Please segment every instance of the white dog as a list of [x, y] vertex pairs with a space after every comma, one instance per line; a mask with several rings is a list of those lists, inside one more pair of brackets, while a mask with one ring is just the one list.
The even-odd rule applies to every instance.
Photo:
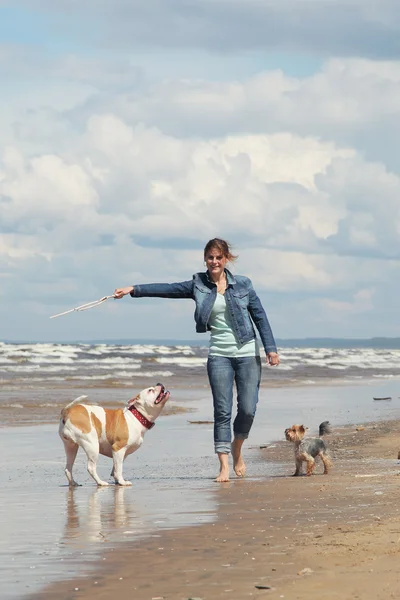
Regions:
[[65, 472], [70, 486], [80, 485], [73, 479], [72, 469], [80, 445], [88, 457], [88, 471], [99, 486], [108, 486], [107, 482], [100, 479], [95, 468], [99, 454], [113, 458], [112, 474], [116, 483], [123, 486], [132, 485], [130, 481], [124, 480], [122, 473], [123, 462], [126, 456], [136, 451], [142, 444], [144, 435], [148, 429], [152, 428], [156, 419], [163, 409], [170, 395], [161, 383], [146, 389], [128, 402], [127, 408], [122, 409], [105, 409], [97, 405], [90, 405], [81, 403], [87, 396], [80, 396], [61, 410], [59, 433], [64, 444], [66, 455], [66, 463]]

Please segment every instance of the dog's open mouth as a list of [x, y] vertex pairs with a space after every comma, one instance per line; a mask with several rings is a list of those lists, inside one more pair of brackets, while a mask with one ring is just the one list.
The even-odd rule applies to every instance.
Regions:
[[156, 387], [160, 386], [159, 387], [161, 388], [159, 393], [154, 403], [156, 405], [157, 405], [163, 401], [166, 400], [168, 400], [170, 393], [167, 389], [166, 391], [165, 388], [162, 383], [158, 383]]

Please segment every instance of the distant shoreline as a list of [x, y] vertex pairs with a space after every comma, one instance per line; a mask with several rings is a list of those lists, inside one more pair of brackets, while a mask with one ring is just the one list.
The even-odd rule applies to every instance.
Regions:
[[[367, 338], [333, 338], [327, 337], [315, 338], [311, 337], [309, 338], [285, 338], [276, 340], [278, 348], [326, 348], [349, 349], [362, 348], [385, 349], [400, 349], [400, 338], [379, 337]], [[100, 344], [113, 345], [150, 345], [181, 346], [208, 347], [208, 337], [201, 336], [201, 339], [155, 339], [151, 338], [147, 339], [140, 338], [136, 339], [131, 338], [72, 340], [18, 340], [0, 339], [0, 342], [8, 344], [59, 344], [66, 345], [83, 344], [96, 345]]]

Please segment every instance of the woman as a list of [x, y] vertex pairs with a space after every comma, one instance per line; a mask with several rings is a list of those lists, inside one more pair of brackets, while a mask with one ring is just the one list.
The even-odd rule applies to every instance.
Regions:
[[[244, 477], [246, 468], [242, 455], [242, 446], [250, 431], [256, 410], [261, 374], [261, 363], [259, 347], [254, 328], [256, 326], [266, 353], [267, 363], [274, 366], [280, 362], [272, 332], [266, 314], [250, 280], [246, 277], [232, 274], [226, 267], [229, 262], [233, 263], [237, 258], [232, 254], [230, 246], [225, 240], [214, 238], [207, 243], [204, 249], [204, 259], [208, 271], [194, 274], [192, 280], [176, 283], [154, 283], [117, 288], [114, 293], [115, 298], [119, 299], [128, 294], [134, 297], [191, 298], [195, 301], [196, 307], [195, 311], [196, 331], [200, 333], [210, 331], [211, 335], [207, 365], [207, 371], [212, 392], [214, 409], [214, 442], [220, 465], [220, 472], [215, 481], [220, 482], [229, 481], [229, 453], [232, 452], [234, 471], [238, 477]], [[231, 422], [234, 381], [237, 389], [237, 414], [233, 423], [234, 439], [231, 445]]]

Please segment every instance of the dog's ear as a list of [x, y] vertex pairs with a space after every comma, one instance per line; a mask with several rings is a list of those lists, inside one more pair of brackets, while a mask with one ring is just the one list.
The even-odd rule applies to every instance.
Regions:
[[308, 428], [303, 425], [302, 424], [299, 428], [299, 432], [300, 431], [303, 433], [305, 433]]

